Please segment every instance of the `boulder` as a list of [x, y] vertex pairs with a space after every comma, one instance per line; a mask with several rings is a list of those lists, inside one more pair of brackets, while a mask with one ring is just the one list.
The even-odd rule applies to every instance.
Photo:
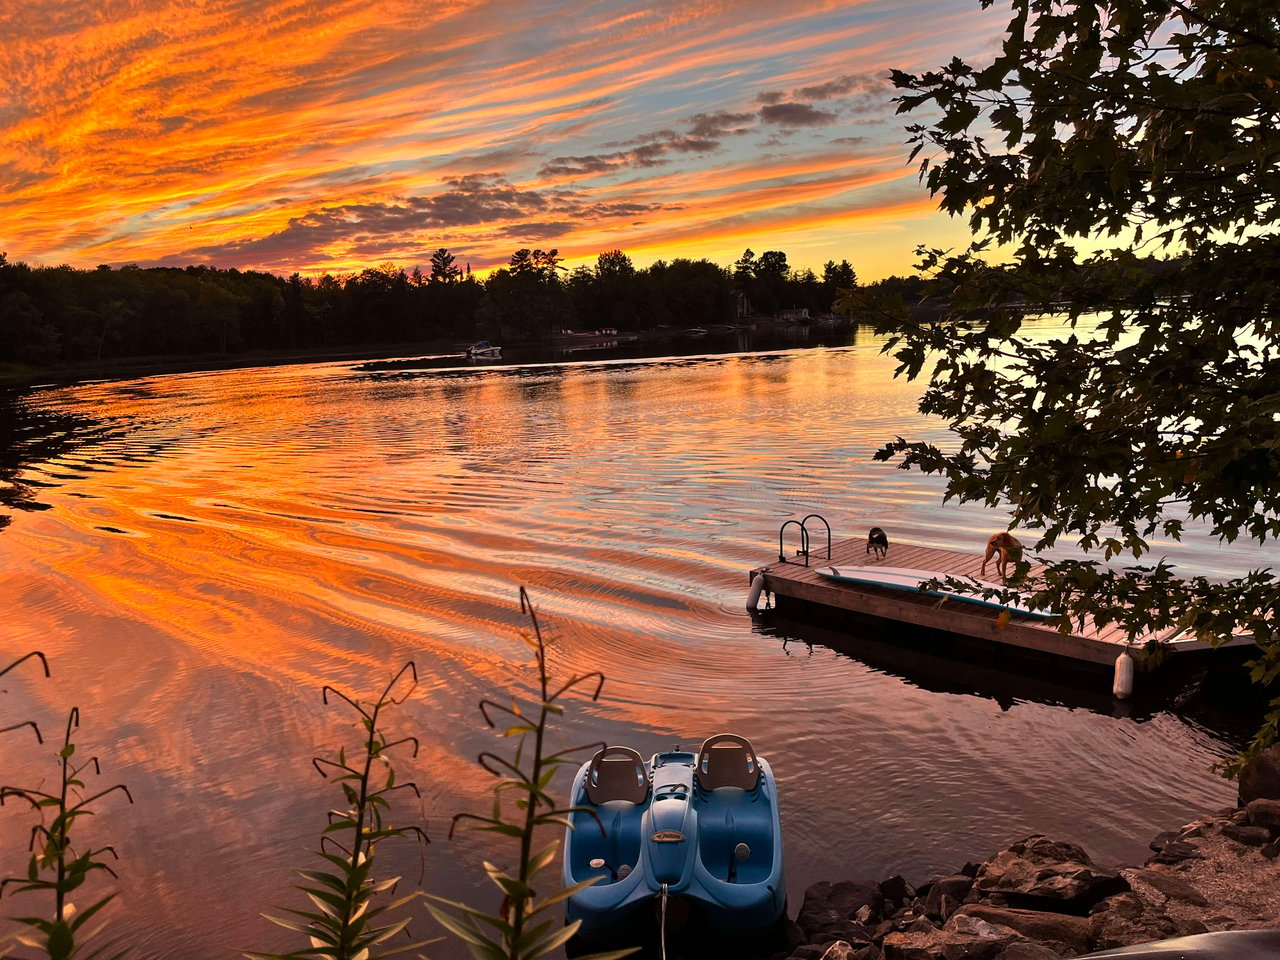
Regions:
[[905, 905], [909, 900], [915, 896], [915, 891], [907, 881], [899, 875], [880, 882], [877, 886], [886, 903], [893, 903], [899, 906]]
[[1149, 913], [1146, 905], [1135, 893], [1121, 893], [1098, 904], [1088, 921], [1090, 938], [1096, 950], [1111, 949], [1154, 940], [1166, 939], [1176, 934], [1176, 924], [1170, 918], [1161, 914]]
[[1019, 938], [1013, 930], [974, 920], [953, 928], [950, 922], [942, 929], [891, 933], [885, 937], [882, 947], [884, 960], [994, 960], [1004, 948]]
[[943, 895], [940, 899], [938, 910], [938, 918], [944, 922], [954, 915], [962, 904], [961, 902], [947, 895]]
[[1042, 944], [1035, 943], [1031, 941], [1016, 941], [1004, 948], [996, 960], [1058, 960], [1063, 955]]
[[821, 944], [810, 944], [799, 947], [790, 956], [790, 960], [880, 960], [881, 955], [879, 949], [869, 944], [854, 945], [842, 940], [837, 940]]
[[784, 914], [779, 923], [779, 937], [789, 953], [801, 945], [807, 942], [807, 936], [803, 929], [793, 920]]
[[1137, 884], [1145, 884], [1153, 888], [1168, 900], [1175, 900], [1201, 907], [1209, 907], [1209, 902], [1204, 895], [1187, 881], [1170, 873], [1149, 869], [1122, 870], [1122, 874], [1132, 887]]
[[1280, 800], [1280, 745], [1273, 745], [1249, 760], [1241, 770], [1238, 783], [1240, 804], [1243, 806], [1258, 798]]
[[1127, 889], [1127, 884], [1117, 872], [1095, 866], [1082, 848], [1075, 844], [1051, 840], [1038, 834], [1014, 844], [981, 865], [974, 885], [986, 895], [1002, 894], [1011, 906], [1042, 907], [1084, 914], [1096, 902]]
[[1164, 831], [1159, 834], [1150, 842], [1149, 847], [1153, 852], [1159, 853], [1168, 843], [1177, 839], [1179, 835], [1179, 831]]
[[1271, 831], [1265, 827], [1257, 826], [1241, 825], [1232, 823], [1224, 826], [1222, 830], [1223, 835], [1247, 846], [1263, 846], [1269, 843], [1271, 839]]
[[945, 898], [957, 902], [963, 902], [968, 895], [973, 885], [973, 878], [960, 874], [936, 879], [929, 887], [923, 908], [926, 915], [944, 920], [950, 917], [949, 913], [944, 915], [942, 906]]
[[[877, 892], [874, 885], [845, 881], [833, 883], [824, 881], [811, 885], [806, 891], [804, 901], [795, 921], [803, 931], [810, 942], [816, 942], [828, 934], [827, 940], [850, 939], [844, 934], [854, 932], [848, 928], [852, 926], [866, 932], [852, 920], [861, 908], [868, 905]], [[868, 933], [859, 939], [870, 941], [871, 937]]]
[[1267, 798], [1256, 798], [1248, 803], [1246, 807], [1249, 823], [1255, 826], [1264, 827], [1274, 832], [1280, 830], [1280, 800]]
[[1147, 864], [1161, 864], [1172, 865], [1188, 860], [1201, 858], [1201, 854], [1194, 845], [1184, 840], [1171, 840], [1163, 845], [1159, 852], [1148, 860]]
[[1089, 932], [1096, 950], [1110, 949], [1151, 941], [1203, 933], [1209, 929], [1203, 921], [1180, 912], [1166, 915], [1163, 908], [1152, 905], [1135, 891], [1112, 897], [1098, 905], [1089, 919]]
[[1090, 930], [1088, 918], [1050, 912], [975, 904], [961, 907], [955, 917], [968, 916], [1006, 927], [1029, 939], [1039, 941], [1054, 941], [1069, 946], [1074, 953], [1086, 953], [1090, 947]]

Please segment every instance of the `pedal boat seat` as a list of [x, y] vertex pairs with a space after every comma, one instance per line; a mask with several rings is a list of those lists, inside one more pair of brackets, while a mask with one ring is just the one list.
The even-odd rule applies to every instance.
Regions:
[[633, 749], [622, 746], [609, 746], [597, 752], [591, 760], [585, 780], [586, 793], [591, 803], [598, 806], [614, 801], [624, 801], [634, 804], [642, 804], [648, 797], [650, 786], [643, 758]]
[[761, 774], [760, 766], [750, 742], [742, 737], [730, 734], [722, 734], [707, 739], [700, 748], [695, 774], [699, 787], [705, 791], [713, 791], [723, 787], [736, 787], [748, 792], [756, 789], [760, 782]]

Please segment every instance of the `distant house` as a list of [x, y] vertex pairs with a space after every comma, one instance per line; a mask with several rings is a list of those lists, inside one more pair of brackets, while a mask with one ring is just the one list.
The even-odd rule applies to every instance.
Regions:
[[791, 322], [808, 321], [810, 318], [809, 312], [807, 308], [794, 308], [781, 311], [781, 317], [784, 321]]

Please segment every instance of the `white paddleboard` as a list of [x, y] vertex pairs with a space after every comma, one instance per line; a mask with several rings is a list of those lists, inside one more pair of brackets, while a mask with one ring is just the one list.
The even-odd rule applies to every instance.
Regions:
[[[920, 584], [934, 579], [945, 580], [949, 575], [941, 572], [919, 569], [873, 566], [817, 567], [818, 574], [833, 580], [892, 588], [920, 594]], [[956, 593], [942, 589], [922, 591], [927, 595], [1038, 617], [1049, 617], [1055, 615], [1052, 611], [1031, 607], [1025, 601], [1025, 597], [1019, 593], [1019, 600], [1008, 603], [1002, 602], [996, 598], [986, 598], [976, 595]], [[978, 587], [999, 590], [1006, 589], [999, 585], [977, 580]]]

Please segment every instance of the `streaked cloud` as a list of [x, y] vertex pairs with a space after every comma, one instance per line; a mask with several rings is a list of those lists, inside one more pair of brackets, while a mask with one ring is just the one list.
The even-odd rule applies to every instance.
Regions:
[[839, 118], [837, 114], [831, 111], [817, 109], [807, 103], [783, 102], [763, 106], [760, 111], [761, 119], [766, 123], [787, 127], [799, 127], [828, 126], [837, 122]]
[[[793, 235], [792, 264], [819, 264], [840, 241], [839, 226], [851, 217], [900, 216], [904, 201], [885, 202], [885, 183], [920, 201], [885, 78], [890, 67], [928, 68], [947, 58], [991, 51], [1003, 18], [950, 0], [797, 0], [785, 5], [757, 0], [678, 2], [442, 0], [427, 7], [409, 0], [222, 0], [194, 5], [183, 0], [48, 0], [0, 6], [0, 70], [15, 81], [0, 96], [0, 209], [9, 257], [43, 263], [208, 263], [291, 272], [344, 271], [392, 258], [410, 267], [443, 244], [480, 267], [505, 262], [515, 242], [554, 239], [568, 257], [588, 260], [605, 247], [639, 247], [660, 257], [663, 234], [683, 249], [705, 237], [708, 256], [731, 236], [778, 248]], [[857, 239], [843, 255], [858, 260]]]

